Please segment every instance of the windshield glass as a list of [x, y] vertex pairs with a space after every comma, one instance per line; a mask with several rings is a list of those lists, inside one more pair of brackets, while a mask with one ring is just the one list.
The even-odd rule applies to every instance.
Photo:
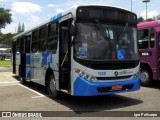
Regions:
[[77, 30], [78, 32], [76, 37], [75, 38], [74, 50], [74, 54], [77, 58], [81, 59], [96, 60], [107, 60], [109, 61], [114, 60], [118, 61], [123, 60], [135, 60], [139, 59], [137, 45], [136, 28], [131, 27], [127, 26], [119, 26], [113, 25], [101, 24], [95, 23], [97, 24], [89, 23], [77, 23]]

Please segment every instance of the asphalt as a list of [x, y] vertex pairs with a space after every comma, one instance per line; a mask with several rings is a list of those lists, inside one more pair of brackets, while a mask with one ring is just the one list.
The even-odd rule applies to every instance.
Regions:
[[14, 84], [19, 83], [18, 78], [15, 74], [12, 74], [12, 72], [0, 72], [0, 85], [9, 84]]

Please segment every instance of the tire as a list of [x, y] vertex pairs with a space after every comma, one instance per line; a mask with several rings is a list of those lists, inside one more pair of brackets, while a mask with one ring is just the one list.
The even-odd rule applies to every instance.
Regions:
[[24, 79], [21, 75], [21, 67], [19, 67], [19, 76], [20, 82], [21, 84], [25, 84], [26, 82], [25, 77]]
[[49, 75], [51, 76], [48, 77], [48, 81], [47, 90], [49, 94], [50, 97], [54, 99], [58, 99], [59, 98], [59, 94], [60, 94], [58, 90], [56, 88], [56, 83], [53, 73]]
[[143, 68], [142, 70], [141, 68], [141, 85], [144, 86], [148, 87], [152, 85], [153, 78], [152, 77], [151, 71], [147, 68]]
[[22, 84], [26, 84], [26, 80], [24, 78], [20, 77], [20, 83]]

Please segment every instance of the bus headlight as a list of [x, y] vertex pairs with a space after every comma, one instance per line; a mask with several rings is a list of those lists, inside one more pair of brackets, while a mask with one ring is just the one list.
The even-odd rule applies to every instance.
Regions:
[[78, 75], [86, 80], [91, 82], [95, 82], [97, 80], [96, 77], [95, 77], [84, 72], [78, 69], [75, 70], [75, 71]]
[[137, 73], [133, 75], [132, 79], [135, 79], [139, 76], [139, 72], [137, 72]]

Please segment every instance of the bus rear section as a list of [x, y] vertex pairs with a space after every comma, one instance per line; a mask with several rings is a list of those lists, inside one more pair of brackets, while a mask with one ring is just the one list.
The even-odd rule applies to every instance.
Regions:
[[153, 82], [153, 80], [160, 80], [160, 73], [159, 75], [160, 69], [159, 59], [160, 53], [160, 21], [156, 20], [155, 21], [145, 22], [140, 23], [137, 25], [138, 29], [138, 39], [139, 51], [140, 59], [141, 77], [141, 84], [144, 86], [151, 86]]

